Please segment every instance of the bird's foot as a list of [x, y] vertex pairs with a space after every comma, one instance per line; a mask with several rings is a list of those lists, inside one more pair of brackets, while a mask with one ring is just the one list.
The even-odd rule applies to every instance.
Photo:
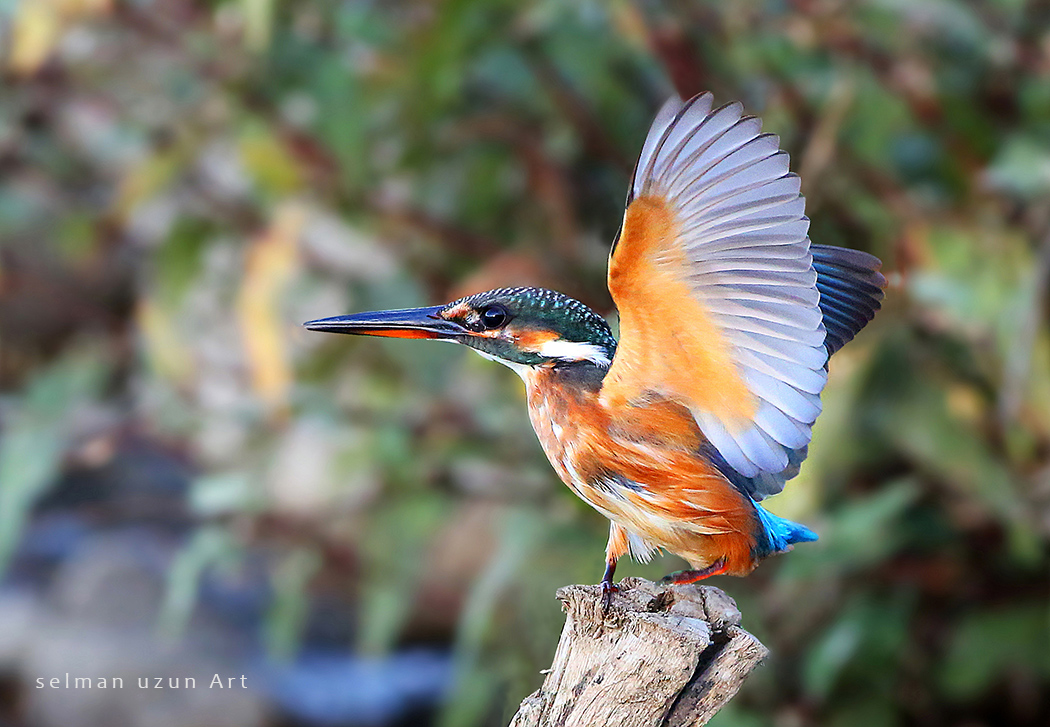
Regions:
[[619, 587], [613, 582], [613, 579], [616, 567], [616, 561], [607, 562], [607, 566], [600, 585], [602, 590], [601, 601], [601, 605], [603, 614], [607, 614], [611, 606], [613, 594], [619, 591]]
[[727, 567], [724, 559], [719, 559], [709, 566], [705, 568], [697, 570], [686, 570], [677, 572], [666, 576], [661, 579], [661, 583], [669, 585], [676, 584], [685, 584], [696, 583], [709, 577], [723, 573]]

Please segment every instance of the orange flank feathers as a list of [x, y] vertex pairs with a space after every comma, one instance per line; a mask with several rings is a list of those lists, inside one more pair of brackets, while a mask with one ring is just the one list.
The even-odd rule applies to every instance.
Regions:
[[613, 408], [643, 400], [649, 393], [673, 399], [692, 409], [710, 412], [726, 423], [742, 427], [751, 422], [757, 402], [738, 373], [727, 342], [684, 278], [690, 267], [680, 246], [676, 216], [661, 197], [643, 196], [633, 200], [626, 212], [621, 235], [609, 262], [608, 286], [620, 313], [620, 338], [616, 356], [601, 392], [602, 403]]
[[610, 532], [606, 550], [606, 561], [614, 563], [630, 551], [630, 543], [628, 531], [623, 527], [614, 522], [610, 523]]
[[704, 568], [724, 558], [726, 573], [745, 576], [756, 565], [753, 553], [758, 525], [753, 504], [700, 454], [703, 437], [688, 409], [670, 400], [652, 400], [644, 407], [611, 407], [599, 400], [597, 388], [580, 387], [561, 378], [567, 376], [556, 368], [541, 368], [531, 371], [526, 377], [531, 419], [545, 452], [561, 478], [572, 490], [612, 521], [607, 556], [611, 561], [628, 551], [645, 561], [658, 546], [686, 558], [694, 568]]

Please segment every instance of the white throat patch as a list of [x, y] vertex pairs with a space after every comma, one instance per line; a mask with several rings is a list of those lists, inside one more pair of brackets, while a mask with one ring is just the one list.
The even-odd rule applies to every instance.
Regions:
[[485, 352], [478, 349], [472, 349], [479, 355], [486, 359], [505, 365], [519, 375], [523, 381], [527, 382], [526, 375], [531, 367], [526, 365], [502, 359]]
[[[566, 361], [589, 361], [600, 367], [607, 367], [610, 363], [610, 359], [602, 348], [589, 343], [568, 341], [563, 339], [544, 342], [536, 352], [547, 358], [555, 358]], [[472, 349], [482, 357], [503, 364], [517, 373], [522, 379], [526, 381], [526, 374], [531, 370], [530, 366], [506, 360], [477, 349]]]
[[556, 339], [542, 343], [537, 352], [544, 357], [561, 359], [567, 361], [589, 361], [600, 367], [609, 366], [610, 359], [602, 348], [590, 343], [570, 341], [563, 339]]

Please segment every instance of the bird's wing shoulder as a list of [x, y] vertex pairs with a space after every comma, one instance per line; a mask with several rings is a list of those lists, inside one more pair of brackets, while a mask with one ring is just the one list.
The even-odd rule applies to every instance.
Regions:
[[675, 399], [689, 408], [703, 433], [729, 466], [745, 478], [772, 479], [792, 466], [793, 455], [808, 445], [826, 378], [825, 334], [799, 179], [789, 172], [789, 156], [779, 149], [778, 136], [760, 133], [760, 122], [735, 103], [713, 110], [710, 94], [684, 102], [674, 98], [662, 108], [646, 140], [634, 174], [622, 228], [610, 256], [608, 284], [620, 316], [620, 342], [600, 395], [607, 406], [643, 406], [655, 397]]

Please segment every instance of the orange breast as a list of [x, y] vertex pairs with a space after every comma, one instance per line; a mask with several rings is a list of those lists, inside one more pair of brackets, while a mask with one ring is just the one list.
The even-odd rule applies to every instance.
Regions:
[[741, 493], [699, 452], [705, 441], [688, 409], [667, 399], [611, 406], [600, 401], [597, 389], [577, 386], [556, 369], [533, 369], [527, 378], [530, 417], [543, 448], [561, 479], [581, 498], [650, 545], [662, 547], [687, 559], [694, 568], [702, 568], [724, 557], [728, 574], [743, 575], [755, 568], [753, 553], [758, 522], [751, 500]]

